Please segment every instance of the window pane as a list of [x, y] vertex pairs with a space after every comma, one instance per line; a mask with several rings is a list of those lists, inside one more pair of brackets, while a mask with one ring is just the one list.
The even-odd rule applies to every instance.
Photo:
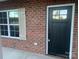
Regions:
[[0, 18], [7, 18], [7, 12], [0, 12]]
[[3, 18], [7, 18], [7, 12], [3, 12], [2, 14]]
[[10, 35], [14, 37], [19, 37], [19, 26], [11, 25], [10, 28]]
[[0, 31], [1, 35], [9, 36], [8, 35], [8, 29], [7, 25], [0, 25]]
[[53, 19], [57, 19], [58, 21], [59, 17], [59, 10], [53, 10], [53, 14], [52, 17]]
[[0, 24], [7, 24], [7, 13], [5, 12], [0, 12]]
[[7, 25], [0, 25], [0, 29], [4, 31], [7, 31], [8, 29]]
[[14, 36], [14, 31], [10, 31], [10, 35], [13, 36]]
[[67, 15], [60, 15], [60, 20], [63, 19], [67, 19]]
[[67, 14], [67, 10], [60, 10], [60, 14]]
[[59, 16], [60, 15], [55, 15], [57, 16], [53, 16], [53, 19], [60, 19]]
[[19, 32], [15, 32], [15, 36], [18, 37], [19, 37]]
[[53, 15], [59, 15], [59, 10], [53, 10]]
[[8, 36], [8, 31], [5, 31], [5, 35]]
[[0, 12], [0, 18], [2, 18], [2, 12]]
[[18, 18], [19, 16], [19, 15], [17, 11], [10, 11], [9, 14], [10, 19], [11, 18], [15, 18], [13, 17]]
[[14, 26], [10, 26], [10, 30], [14, 30]]
[[0, 22], [0, 24], [7, 24], [7, 19], [2, 19], [1, 17]]
[[9, 23], [12, 24], [18, 24], [19, 22], [18, 23], [18, 18], [9, 18]]
[[10, 30], [13, 31], [18, 31], [19, 33], [19, 26], [15, 25], [10, 25]]
[[8, 31], [1, 31], [1, 35], [9, 36], [8, 35]]
[[10, 11], [9, 14], [9, 23], [12, 24], [18, 24], [19, 22], [19, 15], [17, 11]]

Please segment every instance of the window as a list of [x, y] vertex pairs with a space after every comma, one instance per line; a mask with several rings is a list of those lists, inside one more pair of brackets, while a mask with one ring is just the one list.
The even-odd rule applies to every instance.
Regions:
[[0, 33], [1, 37], [5, 37], [16, 38], [24, 39], [25, 41], [26, 37], [26, 27], [25, 14], [25, 9], [23, 8], [19, 9], [9, 10], [1, 11], [0, 14]]
[[67, 19], [67, 10], [53, 10], [53, 17], [51, 18], [58, 20], [63, 20]]
[[19, 37], [19, 15], [18, 11], [9, 11], [8, 13], [9, 17], [8, 15], [9, 19], [9, 23], [10, 31], [10, 36], [15, 37]]

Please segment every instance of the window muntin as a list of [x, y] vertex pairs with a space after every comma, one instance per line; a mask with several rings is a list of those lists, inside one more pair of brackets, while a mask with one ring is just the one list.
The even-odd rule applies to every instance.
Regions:
[[58, 20], [63, 20], [67, 19], [67, 10], [53, 10], [52, 18]]
[[[0, 33], [2, 36], [15, 37], [19, 37], [19, 16], [18, 11], [15, 11], [11, 10], [13, 11], [0, 12]], [[13, 28], [13, 29], [12, 30], [12, 28]]]

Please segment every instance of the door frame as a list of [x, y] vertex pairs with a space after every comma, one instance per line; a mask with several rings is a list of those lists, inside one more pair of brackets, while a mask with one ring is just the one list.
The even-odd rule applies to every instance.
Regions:
[[70, 47], [69, 51], [70, 49], [69, 55], [69, 59], [72, 59], [72, 52], [73, 42], [73, 38], [74, 26], [74, 21], [75, 9], [75, 3], [69, 3], [71, 4], [66, 4], [54, 5], [47, 6], [47, 8], [46, 15], [47, 13], [46, 18], [46, 51], [45, 51], [47, 55], [48, 53], [48, 9], [51, 7], [57, 7], [68, 6], [72, 6], [72, 16], [71, 27], [70, 40]]

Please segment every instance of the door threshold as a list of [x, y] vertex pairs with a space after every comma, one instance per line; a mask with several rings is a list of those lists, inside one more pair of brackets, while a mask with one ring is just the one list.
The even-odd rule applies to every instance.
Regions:
[[47, 54], [47, 56], [53, 57], [54, 56], [64, 58], [68, 59], [68, 56], [67, 55], [55, 54], [49, 55], [51, 54]]

